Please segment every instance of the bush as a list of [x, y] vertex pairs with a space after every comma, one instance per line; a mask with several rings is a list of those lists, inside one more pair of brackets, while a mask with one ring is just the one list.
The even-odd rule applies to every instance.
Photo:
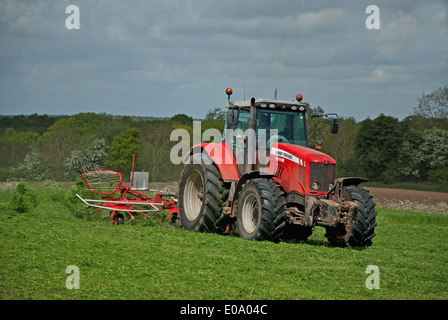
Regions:
[[35, 207], [37, 203], [37, 197], [35, 192], [26, 182], [20, 182], [17, 186], [11, 199], [8, 206], [10, 210], [16, 213], [30, 213], [31, 209]]
[[82, 178], [78, 178], [76, 182], [76, 188], [73, 188], [71, 192], [67, 197], [65, 203], [68, 210], [72, 214], [77, 218], [83, 219], [86, 218], [90, 221], [93, 217], [100, 216], [96, 214], [92, 216], [92, 208], [86, 205], [78, 198], [76, 194], [79, 194], [82, 198], [87, 199], [99, 199], [98, 195], [96, 195], [89, 191]]
[[428, 181], [432, 183], [448, 185], [448, 168], [444, 167], [446, 168], [431, 169], [428, 173]]
[[4, 168], [0, 168], [0, 181], [17, 181], [24, 180], [26, 175], [26, 173], [23, 169], [11, 167], [2, 167]]

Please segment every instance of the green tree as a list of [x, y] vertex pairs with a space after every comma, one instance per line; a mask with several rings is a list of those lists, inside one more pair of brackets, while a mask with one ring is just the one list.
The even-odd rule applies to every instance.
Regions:
[[205, 120], [208, 121], [218, 120], [225, 121], [226, 115], [226, 111], [223, 109], [218, 107], [216, 108], [210, 109], [207, 113], [205, 117]]
[[424, 163], [418, 162], [415, 161], [419, 148], [423, 141], [422, 133], [418, 131], [414, 130], [409, 130], [404, 136], [402, 145], [400, 149], [399, 156], [398, 169], [405, 179], [411, 181], [417, 182], [424, 181], [427, 176], [427, 169]]
[[[154, 120], [138, 123], [141, 130], [140, 138], [141, 140], [141, 146], [139, 154], [137, 158], [136, 168], [140, 170], [149, 172], [149, 177], [150, 181], [171, 181], [171, 174], [173, 165], [170, 159], [170, 151], [175, 142], [170, 142], [170, 135], [172, 131], [172, 126], [173, 122], [169, 120]], [[174, 178], [176, 181], [177, 177]]]
[[[100, 123], [98, 115], [91, 113], [81, 113], [70, 117], [60, 119], [53, 124], [43, 136], [42, 142], [34, 150], [25, 164], [29, 172], [37, 173], [43, 179], [51, 179], [61, 181], [66, 177], [66, 169], [63, 164], [71, 151], [82, 148], [91, 143], [92, 139], [92, 132]], [[38, 167], [31, 167], [32, 164]]]
[[418, 144], [413, 144], [407, 141], [403, 142], [403, 155], [407, 156], [409, 160], [407, 164], [401, 168], [402, 172], [406, 175], [416, 177], [422, 180], [428, 180], [429, 182], [447, 184], [448, 182], [448, 130], [445, 130], [437, 128], [432, 128], [424, 131], [421, 137], [417, 137], [414, 141]]
[[357, 137], [360, 125], [356, 122], [354, 118], [350, 117], [351, 118], [339, 118], [339, 130], [338, 134], [332, 134], [330, 130], [330, 126], [328, 123], [324, 129], [324, 133], [322, 139], [322, 151], [333, 157], [337, 163], [337, 176], [353, 176], [357, 171], [352, 169], [356, 166], [351, 160], [355, 157], [356, 137]]
[[398, 170], [399, 151], [403, 142], [403, 136], [407, 131], [407, 127], [402, 124], [395, 118], [382, 114], [373, 120], [367, 119], [362, 122], [357, 136], [355, 150], [355, 157], [358, 174], [359, 174], [371, 180], [389, 183], [397, 181], [400, 177]]
[[201, 123], [201, 135], [205, 130], [210, 129], [216, 129], [223, 133], [225, 124], [226, 115], [226, 111], [221, 108], [213, 108], [215, 109], [210, 109], [207, 113], [204, 120]]
[[141, 142], [140, 137], [141, 130], [135, 127], [131, 127], [114, 137], [112, 144], [109, 150], [109, 158], [105, 164], [109, 169], [113, 169], [119, 171], [123, 173], [129, 173], [131, 170], [133, 154], [138, 154], [140, 149]]
[[23, 131], [17, 132], [14, 128], [9, 128], [5, 130], [5, 134], [0, 137], [0, 167], [15, 167], [23, 161], [27, 153], [31, 151], [42, 139], [40, 135], [34, 132], [28, 131], [27, 132]]
[[179, 123], [184, 125], [191, 126], [193, 125], [193, 118], [184, 114], [177, 114], [171, 118], [171, 120]]
[[320, 106], [313, 108], [308, 104], [310, 103], [305, 102], [308, 117], [307, 124], [308, 144], [313, 147], [317, 144], [321, 144], [328, 145], [328, 144], [325, 138], [326, 134], [329, 130], [329, 122], [325, 119], [321, 117], [311, 118], [310, 115], [315, 114], [320, 114], [325, 112]]
[[116, 117], [102, 113], [97, 115], [97, 119], [99, 120], [99, 124], [95, 125], [91, 132], [92, 136], [95, 138], [105, 139], [106, 145], [111, 145], [113, 138], [127, 129], [133, 125], [132, 119], [127, 116], [120, 117]]
[[22, 163], [19, 165], [19, 169], [23, 171], [26, 179], [34, 181], [39, 181], [48, 179], [51, 175], [48, 169], [43, 167], [40, 152], [38, 153], [37, 148], [30, 151], [25, 157]]
[[58, 120], [62, 118], [66, 118], [69, 116], [50, 116], [46, 114], [42, 115], [33, 114], [31, 115], [0, 116], [0, 134], [3, 134], [8, 128], [12, 128], [18, 132], [23, 131], [30, 131], [35, 133], [42, 134], [52, 125]]
[[427, 118], [435, 118], [448, 119], [448, 85], [447, 85], [436, 90], [429, 94], [422, 93], [422, 97], [418, 98], [417, 97], [418, 105], [414, 110], [414, 114], [421, 115]]
[[76, 171], [84, 169], [87, 170], [100, 170], [104, 169], [104, 164], [108, 157], [106, 144], [105, 139], [97, 139], [93, 141], [91, 146], [81, 149], [74, 150], [70, 152], [70, 153], [64, 162], [64, 166], [68, 169], [67, 176], [71, 178], [76, 177]]

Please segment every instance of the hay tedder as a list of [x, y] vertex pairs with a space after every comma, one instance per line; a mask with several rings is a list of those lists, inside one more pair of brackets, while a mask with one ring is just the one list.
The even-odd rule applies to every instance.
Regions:
[[165, 194], [158, 190], [147, 189], [156, 192], [155, 196], [151, 197], [122, 184], [122, 176], [120, 172], [112, 170], [99, 170], [89, 171], [84, 169], [78, 171], [81, 175], [88, 189], [94, 194], [98, 194], [100, 199], [84, 199], [78, 193], [77, 195], [80, 200], [87, 205], [96, 208], [94, 211], [104, 209], [110, 211], [110, 216], [111, 220], [115, 225], [124, 223], [124, 217], [121, 212], [126, 212], [133, 221], [134, 219], [134, 214], [139, 213], [146, 217], [150, 215], [154, 216], [163, 210], [167, 210], [168, 214], [165, 219], [168, 220], [178, 213], [176, 196], [171, 194]]

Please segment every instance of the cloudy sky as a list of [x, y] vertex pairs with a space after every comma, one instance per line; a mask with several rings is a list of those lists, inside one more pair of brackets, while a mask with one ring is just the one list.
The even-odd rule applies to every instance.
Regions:
[[[301, 1], [297, 0], [184, 0], [125, 1], [101, 0], [94, 1], [0, 0], [0, 114], [73, 114], [81, 112], [104, 112], [108, 114], [169, 117], [181, 112], [200, 119], [211, 108], [224, 106], [226, 102], [225, 87], [233, 87], [235, 100], [253, 97], [272, 98], [277, 87], [279, 99], [292, 100], [299, 91], [313, 107], [321, 106], [325, 111], [336, 112], [341, 116], [353, 116], [359, 121], [377, 116], [382, 113], [402, 119], [411, 113], [418, 97], [448, 84], [448, 0], [415, 1], [409, 0], [384, 1], [340, 0]], [[380, 29], [366, 29], [366, 6], [376, 4], [380, 11]], [[66, 20], [69, 16], [65, 8], [70, 5], [78, 5], [80, 13], [80, 29], [66, 29]]]

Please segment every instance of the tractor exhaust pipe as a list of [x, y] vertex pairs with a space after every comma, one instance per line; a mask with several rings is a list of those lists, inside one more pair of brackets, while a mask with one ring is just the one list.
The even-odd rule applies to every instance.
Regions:
[[255, 133], [256, 125], [256, 116], [255, 103], [255, 99], [253, 96], [251, 99], [250, 112], [250, 116], [248, 120], [247, 135], [247, 139], [245, 149], [245, 173], [251, 172], [253, 170], [255, 163], [255, 157], [256, 137]]

